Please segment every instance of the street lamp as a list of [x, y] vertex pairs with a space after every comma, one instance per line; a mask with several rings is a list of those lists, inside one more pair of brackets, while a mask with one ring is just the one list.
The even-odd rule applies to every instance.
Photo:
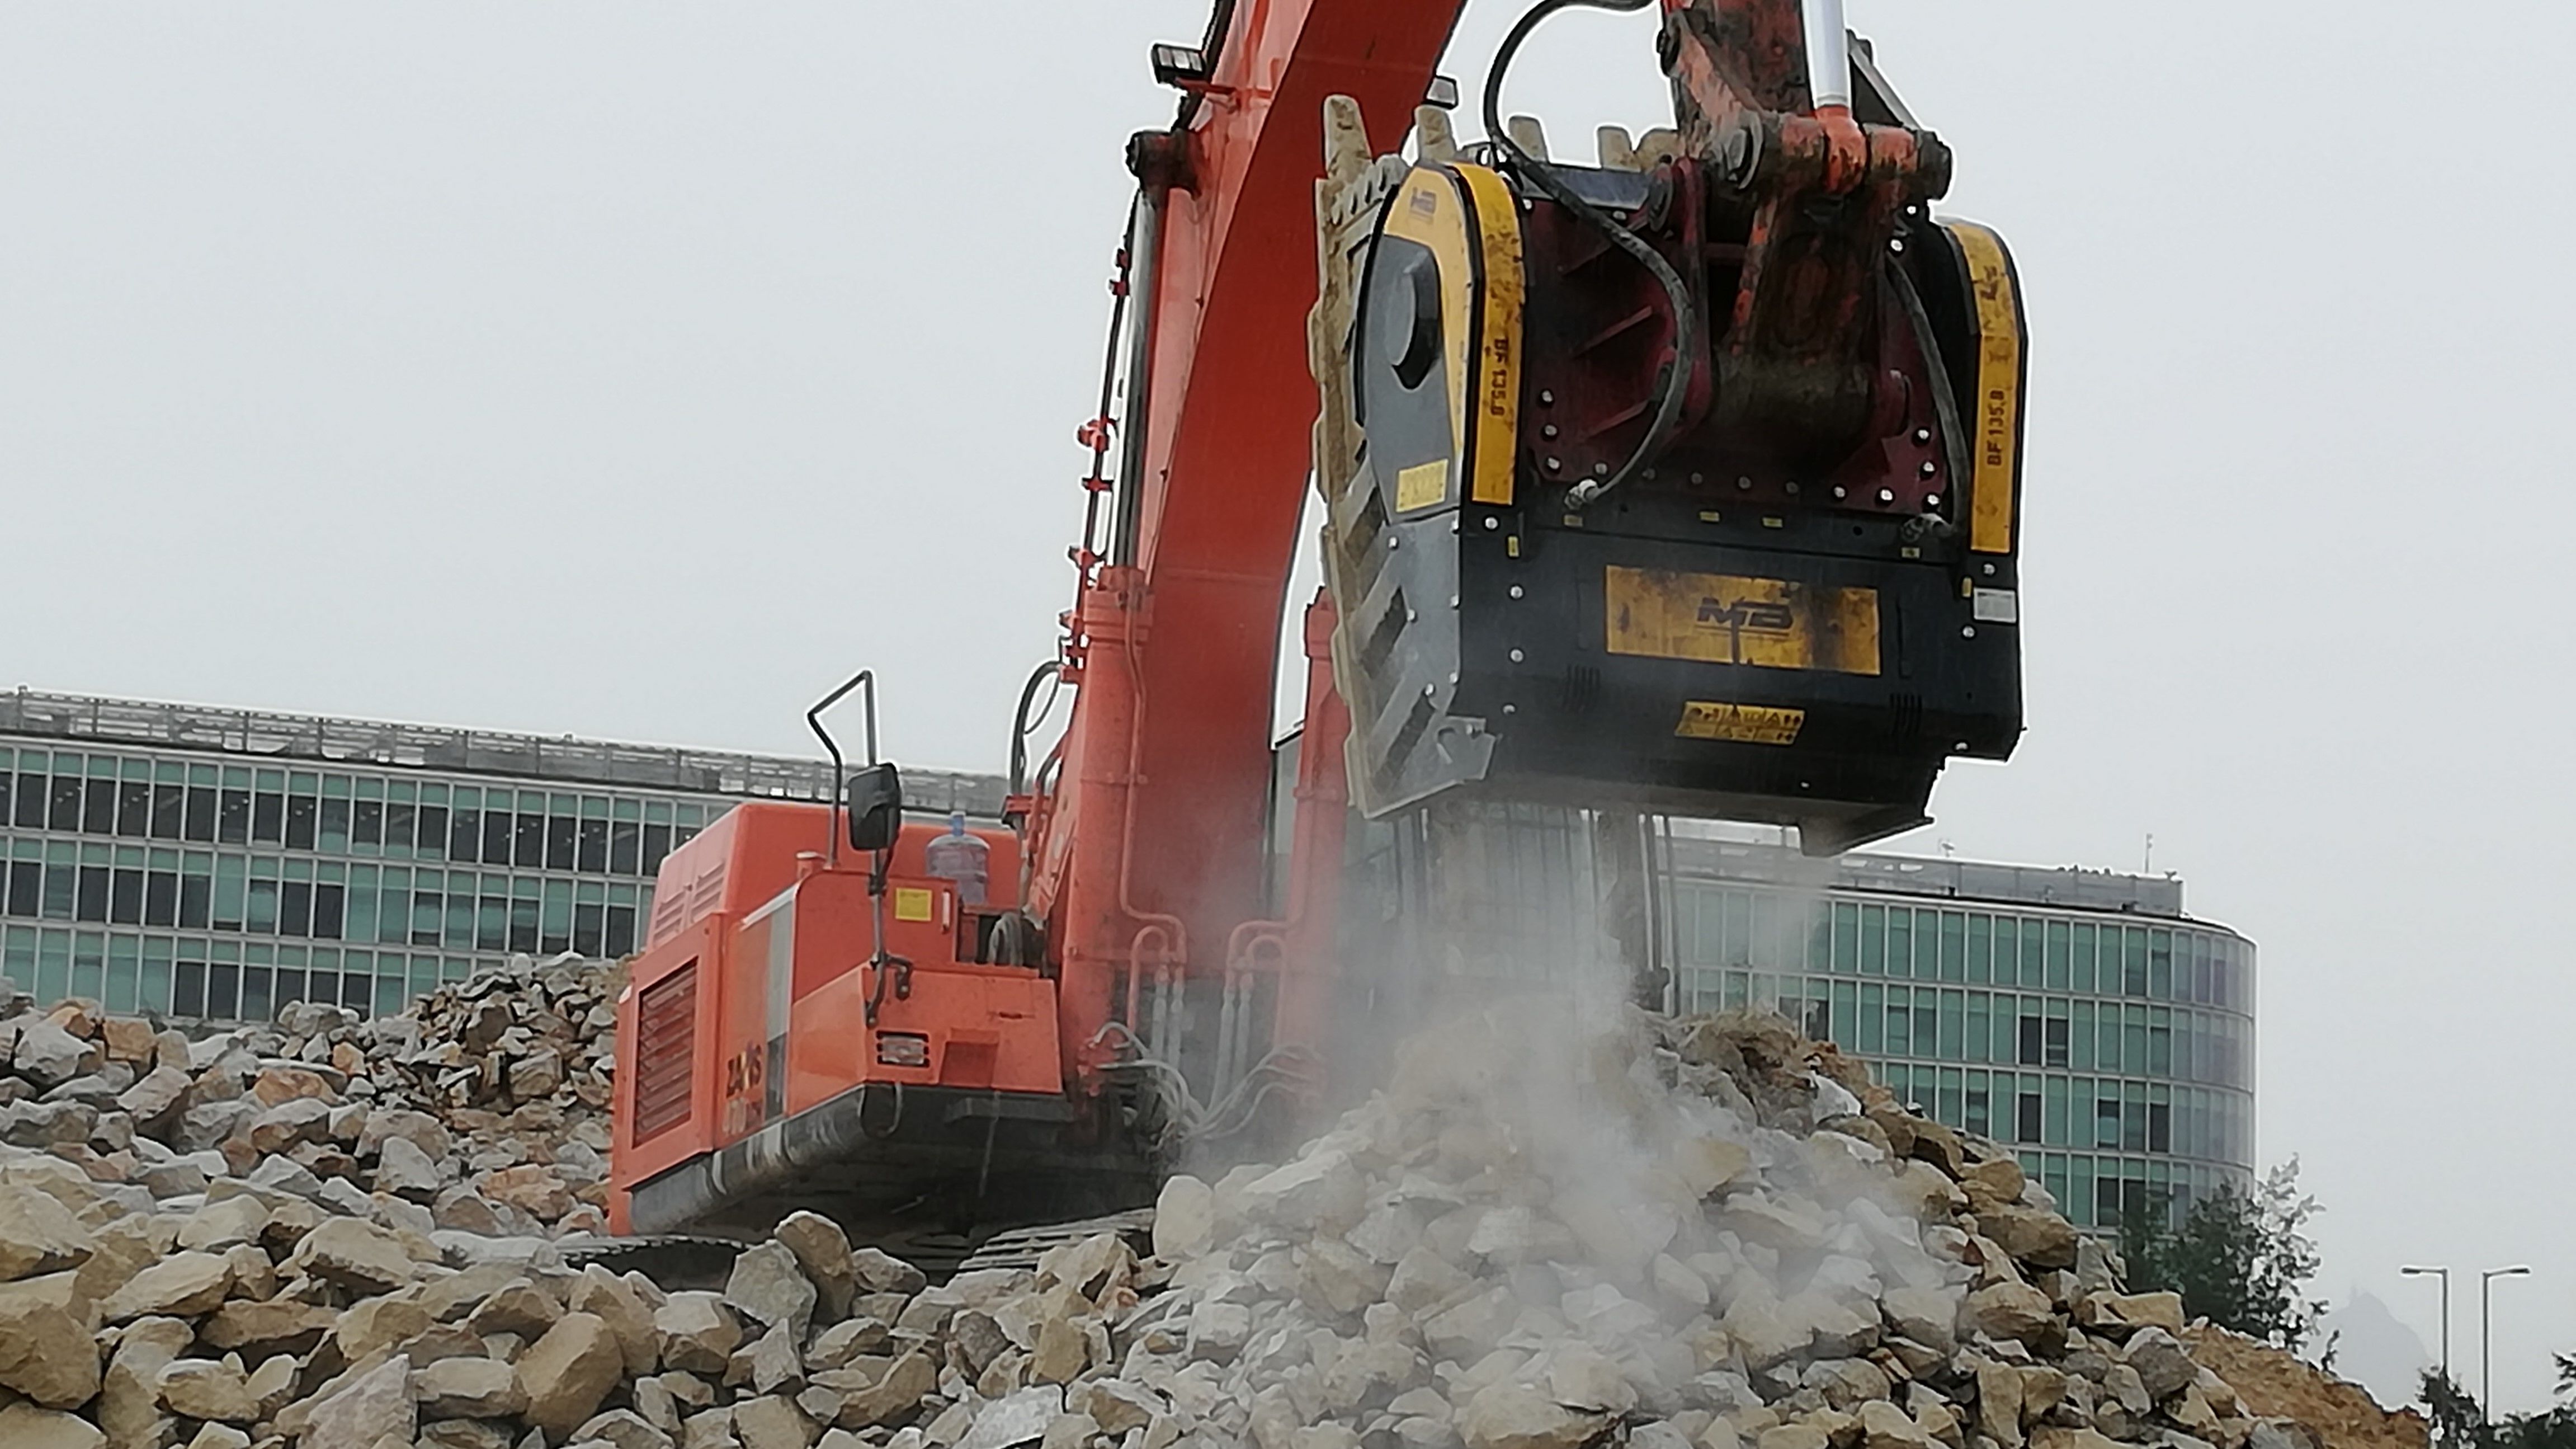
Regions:
[[2512, 1266], [2481, 1271], [2481, 1400], [2482, 1422], [2491, 1422], [2492, 1412], [2488, 1402], [2491, 1397], [2491, 1333], [2488, 1310], [2489, 1288], [2494, 1278], [2530, 1275], [2533, 1270], [2527, 1266]]
[[2446, 1266], [2404, 1266], [2400, 1270], [2402, 1276], [2437, 1276], [2440, 1281], [2440, 1362], [2442, 1375], [2448, 1380], [2450, 1367], [2450, 1342], [2448, 1300], [2450, 1281], [2450, 1269]]

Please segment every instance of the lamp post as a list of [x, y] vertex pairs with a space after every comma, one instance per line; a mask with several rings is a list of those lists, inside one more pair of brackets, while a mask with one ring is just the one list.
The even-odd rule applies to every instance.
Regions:
[[2494, 1278], [2531, 1275], [2532, 1270], [2529, 1266], [2512, 1266], [2481, 1271], [2481, 1402], [2482, 1422], [2492, 1422], [2492, 1412], [2488, 1402], [2491, 1397], [2491, 1332], [2489, 1316], [2489, 1289]]
[[2400, 1268], [2401, 1276], [2437, 1276], [2440, 1282], [2440, 1366], [2443, 1376], [2448, 1380], [2450, 1368], [2449, 1294], [2450, 1270], [2447, 1266], [2405, 1266]]

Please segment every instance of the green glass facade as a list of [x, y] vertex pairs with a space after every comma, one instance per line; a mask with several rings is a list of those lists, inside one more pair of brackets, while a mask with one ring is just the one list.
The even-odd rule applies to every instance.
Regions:
[[2254, 947], [2227, 927], [2183, 917], [2176, 881], [1881, 857], [1848, 856], [1828, 886], [1763, 878], [1789, 869], [1785, 853], [1716, 852], [1677, 840], [1663, 884], [1677, 1006], [1697, 1011], [1753, 1005], [1775, 1009], [1869, 1063], [1876, 1077], [1936, 1120], [2010, 1144], [2079, 1226], [2112, 1229], [2130, 1204], [2184, 1205], [2225, 1181], [2245, 1181], [2254, 1158]]
[[[45, 1001], [81, 995], [115, 1010], [185, 1018], [266, 1019], [287, 1002], [315, 1000], [386, 1014], [485, 958], [516, 952], [624, 955], [639, 942], [661, 858], [743, 797], [826, 798], [830, 771], [819, 762], [23, 693], [0, 697], [0, 973]], [[998, 805], [1000, 784], [980, 776], [909, 776], [914, 795], [983, 812]]]

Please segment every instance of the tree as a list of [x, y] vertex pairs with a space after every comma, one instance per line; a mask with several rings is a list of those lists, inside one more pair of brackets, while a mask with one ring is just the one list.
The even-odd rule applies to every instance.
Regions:
[[2310, 1347], [2327, 1305], [2304, 1294], [2320, 1263], [2318, 1250], [2304, 1228], [2322, 1208], [2297, 1188], [2298, 1160], [2294, 1157], [2269, 1172], [2249, 1190], [2230, 1183], [2192, 1205], [2178, 1228], [2168, 1227], [2166, 1204], [2132, 1202], [2119, 1231], [2130, 1285], [2141, 1290], [2172, 1290], [2183, 1296], [2185, 1312], [2294, 1353]]
[[2425, 1405], [2435, 1441], [2446, 1449], [2576, 1449], [2576, 1392], [2576, 1357], [2554, 1354], [2560, 1403], [2546, 1411], [2517, 1415], [2492, 1423], [2477, 1400], [2438, 1369], [2423, 1374], [2419, 1400]]

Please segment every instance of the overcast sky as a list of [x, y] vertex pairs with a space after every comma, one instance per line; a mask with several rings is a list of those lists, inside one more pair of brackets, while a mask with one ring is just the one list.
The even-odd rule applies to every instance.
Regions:
[[[1144, 47], [1199, 36], [1205, 3], [36, 5], [0, 3], [1, 683], [758, 749], [803, 750], [802, 706], [858, 664], [884, 671], [890, 748], [920, 763], [997, 767], [1016, 680], [1050, 651], [1080, 502], [1074, 427], [1091, 409], [1129, 132], [1169, 120]], [[1959, 156], [1949, 212], [1998, 225], [2016, 249], [2033, 317], [2025, 589], [2030, 734], [2011, 765], [1954, 768], [1914, 849], [2102, 866], [2180, 871], [2194, 909], [2261, 943], [2261, 1154], [2304, 1158], [2336, 1297], [2366, 1287], [2432, 1343], [2433, 1289], [2395, 1276], [2407, 1260], [2458, 1267], [2455, 1356], [2474, 1373], [2477, 1268], [2528, 1261], [2539, 1275], [2497, 1288], [2497, 1398], [2515, 1408], [2546, 1398], [2548, 1349], [2576, 1350], [2576, 1234], [2570, 1234], [2571, 906], [2567, 544], [2576, 526], [2564, 449], [2570, 160], [2555, 138], [2576, 6], [2506, 0], [2454, 18], [2374, 0], [2112, 6], [2031, 0], [1849, 0], [1886, 73]], [[1645, 128], [1668, 114], [1636, 22], [1575, 15], [1534, 41], [1511, 97], [1580, 155], [1600, 120]], [[1446, 68], [1470, 82], [1516, 6], [1476, 0]]]

